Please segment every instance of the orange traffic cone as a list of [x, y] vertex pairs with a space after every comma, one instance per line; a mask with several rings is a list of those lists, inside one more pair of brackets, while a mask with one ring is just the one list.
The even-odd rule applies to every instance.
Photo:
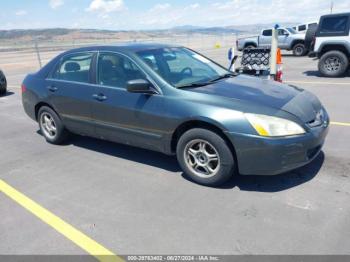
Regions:
[[276, 62], [277, 66], [277, 70], [275, 78], [276, 81], [281, 82], [283, 81], [283, 76], [282, 57], [281, 50], [279, 47], [277, 50], [277, 57]]

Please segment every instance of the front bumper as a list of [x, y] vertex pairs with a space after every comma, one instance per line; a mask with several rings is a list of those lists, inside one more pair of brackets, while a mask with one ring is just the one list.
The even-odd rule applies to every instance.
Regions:
[[277, 175], [303, 166], [311, 162], [320, 153], [329, 129], [329, 123], [325, 124], [325, 125], [313, 128], [309, 132], [304, 135], [285, 138], [270, 138], [226, 132], [235, 148], [238, 163], [239, 173], [243, 175]]

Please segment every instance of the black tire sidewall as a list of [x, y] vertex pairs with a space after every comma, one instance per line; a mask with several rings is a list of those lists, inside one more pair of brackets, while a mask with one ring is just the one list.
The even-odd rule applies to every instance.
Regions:
[[[319, 68], [320, 73], [324, 76], [329, 77], [339, 77], [343, 76], [346, 72], [349, 66], [349, 59], [343, 52], [334, 50], [336, 51], [330, 51], [322, 55], [322, 57], [320, 58], [318, 66]], [[341, 66], [339, 70], [331, 72], [326, 69], [325, 68], [325, 61], [330, 57], [337, 57], [339, 58], [341, 62]]]
[[[234, 174], [235, 166], [235, 161], [232, 153], [229, 147], [223, 138], [214, 132], [205, 129], [197, 128], [196, 129], [192, 129], [184, 133], [180, 138], [177, 145], [177, 158], [179, 163], [187, 178], [199, 184], [207, 186], [219, 186], [223, 184], [232, 178]], [[201, 139], [209, 142], [213, 146], [214, 146], [218, 153], [220, 158], [220, 168], [218, 172], [215, 176], [208, 178], [203, 178], [198, 176], [194, 173], [188, 168], [184, 158], [184, 152], [187, 144], [191, 141], [197, 139]]]
[[[293, 52], [294, 56], [299, 56], [297, 57], [304, 56], [306, 53], [306, 48], [304, 44], [300, 43], [296, 44], [293, 48]], [[303, 52], [301, 54], [297, 54], [296, 51], [296, 50], [298, 47], [302, 47], [303, 48]]]
[[[66, 131], [62, 122], [60, 118], [56, 112], [50, 108], [46, 106], [44, 106], [40, 108], [38, 114], [38, 119], [39, 127], [43, 136], [45, 137], [46, 141], [52, 144], [61, 144], [67, 137], [67, 131]], [[46, 136], [42, 129], [41, 122], [41, 116], [43, 113], [47, 113], [51, 115], [54, 121], [56, 126], [57, 132], [56, 136], [53, 139]]]
[[4, 78], [5, 81], [3, 85], [0, 84], [0, 95], [4, 95], [7, 91], [7, 81], [5, 76], [1, 70], [0, 72], [0, 78]]

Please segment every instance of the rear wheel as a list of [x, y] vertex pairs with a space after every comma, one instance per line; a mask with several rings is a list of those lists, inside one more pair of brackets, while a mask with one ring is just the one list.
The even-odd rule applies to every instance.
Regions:
[[300, 44], [296, 44], [293, 48], [293, 52], [294, 56], [302, 56], [306, 55], [307, 50], [306, 49], [305, 45], [302, 43], [298, 43]]
[[45, 138], [47, 142], [54, 144], [62, 144], [68, 137], [68, 132], [64, 127], [62, 122], [60, 118], [55, 111], [48, 107], [44, 106], [42, 107], [41, 107], [38, 113], [38, 120], [40, 129], [42, 134]]
[[251, 44], [249, 44], [244, 48], [247, 49], [252, 49], [256, 48], [256, 46]]
[[179, 163], [187, 177], [200, 184], [208, 186], [218, 186], [223, 184], [232, 178], [234, 174], [235, 161], [230, 149], [225, 140], [214, 132], [204, 129], [196, 128], [188, 131], [182, 135], [178, 142], [177, 149], [177, 157]]
[[324, 76], [329, 77], [339, 77], [344, 75], [347, 70], [349, 66], [349, 60], [348, 58], [343, 52], [339, 51], [330, 51], [322, 55], [322, 56], [319, 61], [319, 65], [318, 65], [320, 73]]

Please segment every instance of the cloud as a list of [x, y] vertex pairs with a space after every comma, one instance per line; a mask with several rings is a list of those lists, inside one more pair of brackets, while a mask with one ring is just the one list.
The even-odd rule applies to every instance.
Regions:
[[172, 6], [168, 3], [163, 3], [165, 4], [157, 4], [150, 9], [149, 12], [157, 12], [166, 10], [170, 8]]
[[95, 12], [108, 13], [113, 12], [120, 11], [124, 9], [124, 4], [123, 0], [93, 0], [90, 5], [86, 10], [90, 12]]
[[184, 10], [192, 10], [200, 8], [200, 4], [196, 3], [192, 4], [191, 4], [185, 7]]
[[56, 9], [63, 5], [64, 5], [64, 1], [62, 0], [50, 0], [49, 3], [49, 4], [52, 9]]
[[25, 10], [17, 10], [15, 13], [16, 16], [23, 16], [27, 14], [28, 12]]

